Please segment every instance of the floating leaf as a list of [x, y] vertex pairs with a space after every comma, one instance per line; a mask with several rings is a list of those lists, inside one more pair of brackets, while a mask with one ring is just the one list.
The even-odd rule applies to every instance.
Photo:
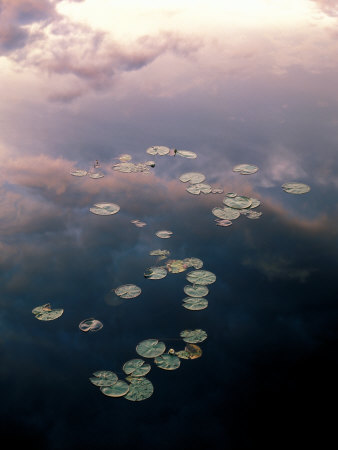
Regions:
[[226, 197], [223, 199], [223, 203], [230, 208], [239, 209], [249, 208], [251, 206], [252, 202], [253, 201], [249, 198], [244, 196], [237, 196], [233, 198]]
[[32, 310], [32, 312], [35, 316], [36, 319], [43, 321], [49, 321], [54, 320], [58, 318], [63, 314], [64, 310], [65, 309], [52, 309], [50, 304], [48, 303], [37, 307]]
[[129, 391], [125, 396], [126, 399], [132, 401], [141, 401], [146, 399], [150, 397], [153, 393], [154, 389], [152, 384], [148, 379], [144, 378], [135, 378], [130, 381], [129, 390]]
[[232, 221], [225, 219], [215, 219], [216, 224], [219, 226], [226, 227], [232, 225]]
[[258, 171], [258, 167], [254, 165], [246, 164], [239, 164], [241, 165], [236, 165], [233, 169], [234, 172], [240, 172], [240, 174], [245, 175], [253, 174], [257, 172]]
[[166, 264], [167, 270], [172, 273], [180, 273], [186, 270], [188, 267], [184, 261], [182, 260], [169, 260]]
[[198, 345], [194, 344], [187, 344], [185, 348], [185, 350], [189, 355], [189, 359], [196, 359], [202, 356], [202, 350]]
[[131, 160], [132, 158], [132, 156], [128, 154], [123, 154], [119, 156], [118, 159], [122, 162], [127, 162]]
[[186, 278], [190, 283], [195, 284], [202, 285], [206, 285], [214, 283], [216, 281], [216, 277], [212, 272], [201, 270], [197, 270], [195, 271], [189, 272], [186, 277]]
[[135, 297], [139, 296], [141, 292], [141, 288], [133, 284], [125, 284], [127, 285], [122, 285], [115, 289], [115, 294], [122, 298], [127, 299], [135, 298]]
[[167, 271], [165, 268], [161, 267], [149, 267], [144, 273], [144, 277], [148, 278], [149, 279], [157, 280], [162, 279], [167, 276]]
[[148, 339], [143, 341], [142, 341], [138, 344], [136, 348], [136, 352], [141, 356], [145, 357], [146, 358], [153, 358], [158, 356], [165, 352], [165, 345], [163, 342], [159, 341], [156, 339]]
[[92, 384], [96, 385], [97, 386], [110, 386], [116, 383], [118, 379], [117, 375], [113, 372], [109, 371], [97, 371], [93, 373], [94, 377], [89, 378]]
[[203, 267], [203, 261], [198, 258], [192, 257], [188, 258], [186, 258], [183, 260], [184, 264], [188, 267], [194, 267], [195, 269], [199, 269]]
[[131, 224], [132, 223], [137, 227], [143, 227], [147, 225], [146, 223], [138, 220], [131, 220]]
[[240, 212], [228, 207], [215, 207], [214, 209], [213, 207], [212, 214], [215, 216], [221, 219], [233, 220], [237, 219], [240, 215]]
[[207, 295], [208, 295], [209, 291], [208, 287], [205, 285], [196, 284], [194, 285], [186, 285], [184, 288], [184, 290], [185, 294], [191, 297], [203, 297]]
[[169, 152], [170, 151], [168, 147], [162, 146], [151, 146], [153, 147], [149, 147], [146, 151], [148, 154], [155, 155], [161, 155], [159, 156], [167, 155]]
[[237, 196], [237, 194], [232, 192], [230, 192], [226, 194], [226, 197], [233, 198]]
[[262, 213], [263, 212], [253, 211], [248, 211], [247, 214], [245, 214], [246, 217], [250, 219], [259, 219], [261, 217]]
[[191, 151], [181, 150], [177, 150], [177, 152], [176, 153], [183, 157], [190, 159], [194, 159], [197, 158], [197, 154]]
[[156, 357], [154, 361], [157, 366], [162, 369], [167, 370], [174, 370], [180, 367], [180, 359], [174, 354], [165, 353], [160, 356]]
[[214, 194], [221, 194], [225, 191], [221, 188], [212, 188], [212, 191], [210, 191]]
[[74, 176], [81, 177], [86, 176], [88, 172], [86, 170], [76, 169], [77, 170], [73, 170], [69, 173]]
[[190, 297], [188, 297], [183, 300], [183, 307], [190, 310], [202, 310], [208, 307], [208, 300], [204, 298], [201, 297], [201, 298], [196, 297], [192, 298]]
[[190, 356], [189, 352], [185, 351], [186, 350], [182, 350], [174, 353], [181, 359], [186, 359], [186, 360], [190, 359]]
[[155, 233], [159, 238], [166, 239], [171, 237], [173, 233], [172, 231], [164, 230], [160, 230]]
[[131, 375], [134, 377], [141, 377], [147, 374], [148, 374], [151, 369], [151, 366], [143, 361], [145, 360], [135, 358], [126, 362], [123, 366], [123, 370], [127, 375]]
[[101, 388], [101, 392], [105, 395], [111, 397], [121, 397], [125, 395], [129, 390], [129, 386], [126, 382], [122, 380], [118, 380], [116, 383], [110, 386], [102, 386]]
[[104, 216], [116, 214], [120, 209], [120, 206], [116, 204], [112, 203], [98, 203], [93, 206], [95, 207], [90, 208], [90, 212], [91, 212], [97, 215], [101, 215]]
[[250, 199], [252, 202], [250, 208], [251, 209], [258, 207], [261, 204], [260, 200], [254, 198], [250, 198]]
[[201, 193], [206, 194], [210, 193], [212, 189], [210, 185], [208, 184], [202, 183], [198, 183], [200, 184], [193, 184], [187, 187], [186, 190], [188, 192], [195, 195], [199, 195]]
[[294, 182], [290, 182], [282, 185], [282, 189], [286, 192], [292, 194], [303, 194], [309, 192], [311, 188], [307, 185], [302, 183]]
[[202, 342], [207, 338], [207, 334], [204, 330], [200, 329], [196, 329], [194, 330], [185, 330], [180, 333], [180, 335], [186, 343], [197, 343]]
[[103, 325], [100, 321], [93, 318], [89, 318], [82, 321], [79, 325], [80, 330], [84, 332], [88, 332], [89, 331], [94, 332], [98, 331], [102, 329]]
[[34, 315], [41, 313], [41, 312], [50, 311], [52, 310], [50, 302], [46, 304], [33, 308], [32, 312]]
[[154, 256], [164, 256], [166, 257], [170, 255], [170, 251], [166, 250], [157, 249], [159, 250], [154, 250], [149, 252], [149, 255]]
[[104, 176], [104, 174], [98, 172], [96, 173], [90, 173], [89, 176], [90, 178], [95, 179], [103, 178]]
[[206, 176], [201, 173], [193, 172], [189, 172], [183, 174], [179, 177], [180, 181], [184, 182], [184, 183], [189, 181], [192, 184], [197, 184], [201, 183], [205, 180]]

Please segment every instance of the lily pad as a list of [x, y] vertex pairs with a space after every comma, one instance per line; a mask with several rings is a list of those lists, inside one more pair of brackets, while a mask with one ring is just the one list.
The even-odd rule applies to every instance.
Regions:
[[151, 146], [153, 147], [149, 147], [146, 151], [148, 154], [155, 155], [161, 155], [159, 156], [167, 155], [170, 151], [168, 147], [162, 146]]
[[143, 227], [147, 225], [146, 223], [138, 220], [131, 220], [131, 224], [132, 223], [137, 227]]
[[166, 256], [166, 257], [170, 255], [170, 251], [166, 250], [159, 249], [155, 250], [151, 251], [150, 250], [149, 255], [154, 256]]
[[189, 159], [193, 159], [197, 158], [197, 154], [191, 151], [183, 150], [177, 150], [177, 154], [181, 156]]
[[182, 351], [178, 351], [174, 353], [181, 359], [186, 359], [186, 360], [190, 359], [190, 355], [189, 352], [188, 352], [184, 350], [180, 350]]
[[116, 204], [112, 203], [98, 203], [93, 206], [95, 207], [90, 208], [90, 212], [94, 213], [93, 214], [105, 216], [110, 215], [116, 214], [120, 209], [120, 206]]
[[245, 214], [246, 217], [250, 219], [259, 219], [261, 217], [262, 213], [263, 212], [253, 211], [248, 211], [247, 214]]
[[81, 177], [86, 176], [88, 172], [86, 170], [76, 169], [77, 170], [73, 170], [69, 173], [74, 176]]
[[207, 334], [204, 330], [200, 329], [196, 329], [194, 330], [185, 330], [180, 333], [180, 335], [186, 343], [197, 343], [202, 342], [207, 338]]
[[122, 285], [115, 289], [115, 294], [122, 298], [127, 299], [135, 298], [141, 294], [141, 288], [133, 284], [125, 284], [127, 285]]
[[232, 221], [225, 219], [215, 219], [215, 221], [218, 226], [227, 227], [231, 225], [232, 225]]
[[149, 267], [144, 273], [144, 277], [150, 279], [157, 280], [162, 279], [167, 276], [167, 270], [163, 267]]
[[202, 194], [200, 193], [206, 194], [210, 193], [212, 189], [210, 185], [208, 184], [202, 183], [198, 183], [200, 184], [193, 184], [187, 187], [186, 190], [188, 192], [192, 194], [197, 195]]
[[204, 298], [201, 297], [201, 298], [196, 297], [192, 298], [190, 297], [188, 297], [183, 300], [183, 307], [190, 310], [202, 310], [208, 307], [208, 300]]
[[212, 214], [217, 217], [221, 219], [233, 220], [237, 219], [240, 215], [240, 212], [231, 208], [227, 207], [216, 207], [212, 209]]
[[104, 174], [100, 173], [96, 172], [98, 173], [90, 173], [89, 176], [90, 178], [95, 179], [103, 178], [104, 176]]
[[163, 353], [165, 352], [165, 348], [166, 348], [164, 343], [155, 339], [149, 339], [142, 341], [138, 344], [136, 348], [136, 352], [141, 356], [145, 357], [146, 358], [153, 358], [159, 356]]
[[286, 192], [292, 194], [304, 194], [310, 191], [311, 187], [307, 185], [302, 183], [294, 182], [290, 182], [282, 185], [282, 189]]
[[195, 269], [199, 269], [203, 267], [203, 261], [198, 258], [192, 257], [188, 258], [186, 258], [183, 260], [184, 264], [188, 267], [194, 267]]
[[252, 201], [250, 198], [243, 196], [237, 196], [233, 198], [226, 197], [223, 199], [223, 203], [227, 206], [231, 208], [238, 209], [243, 209], [251, 207]]
[[169, 260], [168, 262], [167, 260], [166, 266], [167, 270], [172, 273], [180, 273], [184, 271], [188, 268], [188, 265], [183, 261], [185, 260]]
[[166, 239], [171, 237], [173, 233], [172, 231], [166, 230], [160, 230], [155, 233], [159, 238]]
[[122, 162], [127, 162], [132, 160], [132, 156], [128, 154], [123, 154], [119, 156], [118, 159]]
[[101, 388], [101, 392], [105, 395], [111, 397], [121, 397], [125, 395], [129, 390], [129, 384], [122, 380], [118, 380], [116, 383], [110, 386], [102, 386]]
[[246, 164], [238, 164], [240, 165], [236, 165], [233, 169], [234, 172], [238, 172], [243, 175], [247, 175], [256, 173], [258, 171], [258, 167], [254, 165]]
[[206, 178], [204, 174], [196, 172], [189, 172], [183, 174], [179, 177], [180, 181], [184, 182], [185, 183], [189, 181], [192, 184], [197, 184], [202, 183], [205, 179]]
[[186, 278], [190, 283], [195, 284], [202, 285], [206, 285], [214, 283], [216, 280], [216, 276], [212, 272], [203, 270], [194, 270], [196, 271], [189, 272], [186, 277]]
[[212, 191], [210, 191], [214, 194], [220, 194], [224, 193], [224, 190], [221, 188], [212, 188]]
[[237, 196], [237, 193], [231, 192], [228, 193], [224, 196], [231, 198], [233, 198]]
[[44, 305], [42, 305], [33, 309], [32, 312], [35, 316], [36, 319], [43, 321], [49, 321], [54, 320], [58, 318], [63, 314], [64, 310], [60, 308], [56, 309], [52, 309], [51, 305], [48, 303]]
[[202, 350], [198, 345], [194, 344], [187, 344], [185, 348], [185, 350], [189, 355], [189, 359], [196, 359], [202, 356]]
[[174, 370], [180, 367], [180, 359], [174, 354], [165, 353], [160, 356], [156, 357], [154, 361], [157, 366], [162, 369], [167, 370]]
[[151, 366], [143, 361], [145, 360], [135, 358], [126, 362], [123, 366], [123, 371], [128, 375], [130, 375], [134, 377], [140, 377], [144, 376], [149, 373], [150, 369], [151, 371]]
[[185, 294], [191, 297], [197, 297], [195, 298], [202, 297], [208, 295], [209, 291], [208, 287], [205, 285], [196, 284], [194, 285], [186, 285], [184, 288], [184, 290]]
[[260, 200], [254, 198], [250, 198], [252, 202], [250, 208], [251, 209], [258, 207], [261, 203]]
[[148, 379], [144, 378], [135, 378], [130, 381], [129, 390], [129, 392], [123, 397], [127, 399], [127, 400], [134, 401], [141, 401], [146, 399], [150, 397], [153, 393], [154, 389], [152, 384]]
[[102, 322], [93, 318], [89, 318], [82, 321], [79, 325], [80, 330], [84, 332], [89, 332], [87, 331], [95, 332], [101, 330], [103, 326]]
[[94, 377], [89, 378], [92, 384], [96, 385], [97, 386], [110, 386], [116, 383], [118, 379], [117, 375], [113, 372], [109, 371], [97, 371], [93, 373]]

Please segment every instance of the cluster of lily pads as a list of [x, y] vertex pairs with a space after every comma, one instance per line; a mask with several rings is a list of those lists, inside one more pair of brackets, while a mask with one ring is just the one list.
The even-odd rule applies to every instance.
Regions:
[[224, 192], [222, 188], [213, 188], [210, 184], [204, 183], [206, 178], [204, 174], [197, 172], [188, 172], [183, 174], [178, 178], [181, 182], [185, 183], [189, 182], [190, 183], [186, 190], [188, 192], [193, 195], [206, 194], [212, 193], [215, 194], [223, 193]]
[[[144, 360], [139, 358], [135, 358], [128, 361], [123, 365], [122, 370], [126, 376], [124, 380], [119, 379], [115, 372], [104, 370], [96, 371], [89, 379], [91, 383], [100, 388], [101, 392], [108, 397], [123, 397], [130, 401], [142, 401], [148, 399], [154, 393], [154, 387], [150, 380], [144, 377], [151, 371], [151, 365]], [[136, 351], [139, 356], [149, 359], [153, 359], [154, 364], [161, 369], [170, 371], [178, 369], [181, 363], [181, 359], [196, 359], [202, 356], [202, 349], [196, 344], [204, 341], [207, 337], [207, 333], [203, 330], [199, 329], [193, 330], [183, 330], [180, 334], [180, 336], [186, 344], [184, 349], [176, 351], [171, 348], [166, 353], [166, 347], [165, 343], [156, 339], [147, 339], [140, 342], [136, 347]]]
[[243, 215], [250, 219], [258, 219], [263, 213], [255, 211], [252, 210], [260, 205], [260, 201], [257, 199], [239, 195], [235, 193], [230, 192], [225, 195], [223, 202], [224, 206], [216, 207], [212, 208], [212, 214], [218, 218], [215, 220], [217, 225], [222, 226], [228, 226], [232, 225], [232, 221]]

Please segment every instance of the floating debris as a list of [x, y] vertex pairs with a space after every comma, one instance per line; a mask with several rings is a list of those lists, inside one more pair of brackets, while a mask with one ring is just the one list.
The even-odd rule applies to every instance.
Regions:
[[137, 227], [143, 227], [147, 225], [146, 223], [138, 220], [131, 220], [131, 224], [132, 223]]
[[186, 278], [190, 283], [200, 285], [206, 285], [214, 283], [216, 280], [216, 276], [212, 272], [203, 270], [194, 270], [196, 271], [189, 272], [186, 277]]
[[155, 233], [157, 237], [164, 239], [170, 238], [172, 236], [173, 232], [168, 230], [160, 230]]
[[246, 164], [239, 164], [241, 165], [237, 165], [233, 168], [233, 172], [238, 172], [243, 175], [248, 175], [256, 173], [258, 171], [258, 167], [254, 165]]
[[153, 358], [159, 356], [163, 353], [165, 352], [165, 348], [166, 348], [164, 343], [155, 339], [149, 339], [142, 341], [138, 344], [136, 348], [136, 352], [141, 356], [145, 357], [146, 358]]
[[163, 267], [150, 267], [145, 270], [144, 275], [145, 278], [150, 279], [157, 280], [165, 278], [167, 275], [167, 270]]
[[191, 151], [183, 150], [177, 150], [176, 153], [182, 157], [188, 158], [189, 159], [193, 159], [197, 158], [197, 154]]
[[207, 334], [204, 330], [200, 329], [196, 329], [194, 330], [185, 330], [180, 333], [180, 335], [183, 339], [185, 342], [194, 344], [197, 343], [202, 342], [207, 338]]
[[141, 294], [141, 288], [133, 284], [125, 284], [127, 285], [122, 285], [115, 289], [115, 294], [122, 298], [127, 299], [135, 298]]
[[120, 209], [120, 206], [116, 204], [112, 203], [98, 203], [93, 205], [95, 206], [89, 209], [94, 214], [104, 216], [116, 214]]
[[191, 297], [197, 297], [195, 298], [202, 297], [208, 295], [209, 291], [208, 287], [206, 285], [196, 284], [194, 285], [186, 285], [183, 290], [184, 290], [185, 294]]
[[287, 182], [289, 183], [285, 183], [282, 185], [282, 189], [286, 192], [292, 194], [304, 194], [310, 191], [311, 190], [310, 186], [307, 185], [302, 183], [294, 182]]
[[166, 370], [174, 370], [180, 367], [180, 359], [174, 354], [168, 353], [164, 353], [154, 359], [155, 364], [160, 368]]
[[126, 399], [132, 401], [140, 401], [144, 400], [148, 398], [153, 394], [154, 390], [154, 388], [152, 384], [148, 379], [144, 378], [135, 378], [130, 380], [129, 390], [128, 393], [123, 397]]
[[192, 184], [186, 188], [186, 191], [194, 195], [198, 195], [202, 193], [205, 194], [211, 193], [212, 189], [210, 185], [205, 183], [201, 183], [197, 184]]
[[95, 376], [90, 378], [89, 379], [93, 385], [100, 387], [103, 386], [110, 386], [116, 383], [118, 379], [118, 377], [114, 372], [108, 371], [98, 371], [92, 374]]
[[187, 309], [190, 310], [202, 310], [208, 307], [208, 300], [202, 297], [186, 297], [183, 301], [183, 302], [182, 306]]
[[65, 309], [58, 308], [60, 309], [52, 309], [51, 305], [52, 304], [49, 303], [36, 307], [32, 310], [32, 312], [35, 316], [36, 319], [43, 321], [49, 321], [54, 320], [58, 318], [63, 314], [64, 310]]
[[202, 173], [192, 172], [182, 174], [179, 178], [179, 180], [185, 183], [189, 181], [192, 184], [198, 184], [203, 182], [206, 178]]
[[121, 397], [128, 393], [129, 389], [129, 384], [122, 380], [118, 380], [117, 382], [110, 386], [102, 386], [101, 388], [101, 392], [105, 395], [109, 397], [113, 397], [118, 398], [116, 397]]
[[74, 176], [81, 177], [86, 176], [88, 172], [86, 170], [76, 169], [77, 170], [73, 170], [69, 173]]
[[151, 366], [141, 359], [136, 358], [126, 362], [123, 366], [123, 371], [128, 375], [130, 375], [134, 377], [140, 377], [144, 376], [150, 372], [151, 368]]
[[100, 321], [93, 318], [89, 318], [82, 321], [79, 325], [80, 330], [84, 332], [88, 332], [88, 331], [92, 332], [96, 332], [102, 329], [103, 325]]

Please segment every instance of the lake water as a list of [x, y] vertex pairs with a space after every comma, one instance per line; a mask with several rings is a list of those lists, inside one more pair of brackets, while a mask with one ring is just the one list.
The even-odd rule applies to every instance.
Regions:
[[[336, 441], [335, 416], [329, 409], [336, 404], [338, 320], [337, 292], [338, 98], [336, 93], [337, 65], [334, 59], [336, 42], [332, 34], [323, 55], [312, 40], [292, 53], [291, 34], [300, 47], [294, 27], [288, 36], [279, 29], [279, 43], [272, 53], [287, 48], [288, 62], [264, 61], [243, 56], [243, 47], [234, 44], [248, 65], [225, 75], [226, 60], [219, 62], [212, 50], [202, 58], [204, 66], [186, 56], [191, 68], [177, 79], [153, 85], [156, 95], [145, 82], [152, 75], [127, 70], [121, 90], [107, 91], [89, 82], [86, 95], [56, 103], [47, 90], [50, 86], [36, 74], [6, 72], [1, 111], [0, 283], [1, 325], [1, 435], [13, 444], [31, 445], [36, 449], [167, 449], [240, 450], [314, 446], [328, 448]], [[192, 360], [182, 360], [178, 370], [161, 370], [150, 358], [151, 370], [147, 376], [155, 388], [152, 397], [139, 402], [105, 396], [88, 380], [96, 370], [111, 370], [124, 380], [123, 363], [137, 357], [136, 344], [146, 339], [158, 339], [177, 352], [185, 348], [180, 332], [202, 328], [208, 336], [201, 344], [202, 357]], [[187, 275], [193, 268], [154, 281], [143, 276], [148, 267], [193, 257], [203, 260], [203, 269], [216, 275], [216, 281], [208, 286], [208, 307], [197, 312], [182, 307]], [[242, 215], [227, 227], [218, 226], [211, 209], [222, 206], [227, 192], [260, 200], [258, 220]], [[312, 21], [318, 24], [315, 33], [335, 30], [336, 16], [325, 2], [317, 2], [321, 8], [299, 32], [304, 39]], [[208, 184], [225, 192], [193, 195], [178, 177], [187, 172], [203, 173]], [[155, 161], [148, 173], [121, 173], [111, 168], [125, 152], [136, 162]], [[146, 154], [146, 148], [159, 145], [196, 152], [197, 159]], [[65, 310], [61, 318], [46, 322], [35, 319], [31, 309], [46, 303]], [[113, 291], [125, 283], [139, 286], [143, 292], [134, 299], [120, 299]], [[91, 214], [90, 207], [103, 201], [121, 206], [117, 214], [106, 216]], [[74, 169], [91, 170], [98, 159], [104, 178], [77, 177], [69, 174]], [[284, 192], [282, 185], [288, 182], [306, 183], [312, 190], [299, 196]], [[80, 331], [79, 322], [91, 317], [101, 321], [104, 328], [94, 333]], [[256, 165], [259, 171], [248, 176], [233, 172], [233, 166], [244, 163]], [[148, 253], [160, 248], [171, 252], [162, 262]], [[172, 237], [162, 240], [155, 233], [160, 230], [172, 230]], [[193, 84], [181, 90], [177, 87], [192, 74]], [[172, 69], [172, 55], [163, 60], [161, 68]], [[132, 219], [147, 223], [142, 227], [134, 226]], [[122, 90], [131, 84], [132, 94]], [[326, 36], [317, 42], [327, 45]]]

